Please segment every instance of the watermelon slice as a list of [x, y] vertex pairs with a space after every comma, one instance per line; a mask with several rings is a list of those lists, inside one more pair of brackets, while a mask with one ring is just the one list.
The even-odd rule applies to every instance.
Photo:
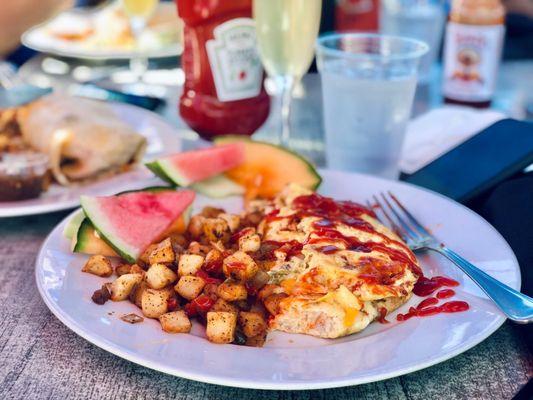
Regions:
[[196, 182], [202, 181], [220, 174], [239, 165], [244, 162], [245, 152], [245, 146], [241, 143], [231, 143], [226, 145], [184, 152], [165, 157], [146, 164], [149, 169], [164, 180], [175, 184], [179, 186], [188, 186]]
[[189, 206], [194, 200], [195, 192], [188, 190], [180, 191], [136, 192], [123, 194], [119, 196], [101, 197], [81, 196], [81, 204], [84, 212], [100, 236], [123, 258], [129, 262], [135, 262], [143, 251], [167, 230]]

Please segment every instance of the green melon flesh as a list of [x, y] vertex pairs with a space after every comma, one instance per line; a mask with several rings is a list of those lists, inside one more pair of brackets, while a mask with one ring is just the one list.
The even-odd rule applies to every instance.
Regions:
[[214, 177], [198, 182], [192, 185], [191, 188], [202, 194], [211, 198], [225, 198], [223, 197], [242, 195], [245, 193], [245, 188], [231, 180], [224, 175], [219, 175]]

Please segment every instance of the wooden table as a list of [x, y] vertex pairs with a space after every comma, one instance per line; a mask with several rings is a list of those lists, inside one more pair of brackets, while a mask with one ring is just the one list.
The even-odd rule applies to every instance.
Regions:
[[[34, 277], [34, 262], [41, 243], [54, 226], [66, 216], [66, 212], [20, 218], [0, 219], [0, 399], [139, 399], [143, 398], [174, 399], [213, 399], [369, 399], [510, 399], [533, 377], [533, 357], [520, 330], [508, 321], [489, 338], [474, 348], [444, 363], [401, 377], [364, 385], [330, 390], [290, 392], [271, 392], [228, 388], [194, 382], [156, 372], [129, 362], [110, 354], [79, 337], [60, 323], [48, 310], [38, 294]], [[306, 78], [304, 95], [296, 104], [294, 122], [300, 132], [309, 132], [309, 136], [320, 135], [320, 106], [315, 77]], [[162, 113], [180, 127], [185, 128], [175, 115], [175, 92]], [[320, 149], [310, 149], [314, 158], [319, 157]], [[422, 100], [417, 106], [430, 106], [430, 100]], [[194, 145], [194, 136], [189, 135], [188, 147]]]

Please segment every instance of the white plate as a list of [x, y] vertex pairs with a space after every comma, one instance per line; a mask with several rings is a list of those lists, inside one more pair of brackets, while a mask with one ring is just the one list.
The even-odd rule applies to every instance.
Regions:
[[[52, 232], [43, 245], [36, 263], [36, 280], [42, 297], [49, 308], [67, 327], [94, 344], [118, 356], [153, 369], [181, 377], [215, 384], [258, 389], [318, 389], [360, 384], [389, 378], [415, 371], [454, 357], [479, 343], [492, 334], [506, 319], [477, 287], [457, 269], [438, 255], [421, 255], [420, 260], [426, 276], [447, 275], [459, 281], [456, 299], [468, 301], [471, 309], [465, 312], [412, 319], [402, 323], [396, 322], [395, 315], [421, 300], [415, 296], [389, 318], [390, 324], [374, 323], [361, 333], [334, 340], [274, 332], [270, 333], [265, 347], [259, 348], [213, 344], [204, 339], [201, 326], [195, 326], [192, 334], [167, 334], [162, 331], [157, 321], [147, 320], [140, 324], [130, 325], [118, 319], [123, 314], [140, 311], [129, 302], [108, 302], [102, 307], [91, 302], [91, 293], [107, 280], [79, 272], [87, 257], [69, 254], [67, 241], [61, 238], [64, 221]], [[328, 171], [323, 171], [324, 182], [321, 192], [339, 199], [349, 199], [362, 202], [373, 194], [383, 190], [392, 190], [440, 239], [491, 275], [516, 289], [520, 287], [520, 274], [516, 258], [506, 242], [486, 221], [468, 209], [442, 196], [405, 184], [362, 175]], [[227, 199], [219, 205], [233, 211], [239, 209], [240, 201]], [[197, 207], [207, 201], [199, 199]]]
[[[178, 56], [182, 53], [183, 49], [182, 43], [174, 43], [152, 48], [145, 48], [141, 50], [119, 49], [107, 49], [103, 46], [99, 47], [87, 47], [79, 43], [74, 42], [54, 37], [47, 32], [50, 21], [33, 27], [24, 33], [21, 38], [21, 42], [26, 46], [37, 51], [63, 57], [92, 60], [127, 60], [140, 57], [147, 58], [161, 58]], [[80, 8], [63, 12], [60, 17], [72, 15], [76, 18], [76, 15], [88, 15], [94, 11], [87, 9]], [[158, 7], [165, 7], [166, 12], [176, 13], [176, 9], [173, 3], [160, 3]]]
[[[11, 202], [0, 202], [0, 217], [12, 217], [46, 213], [77, 207], [79, 203], [79, 199], [81, 194], [99, 195], [113, 194], [122, 191], [136, 189], [154, 185], [162, 184], [160, 180], [156, 178], [144, 166], [140, 165], [133, 170], [88, 184], [69, 187], [52, 184], [49, 189], [39, 197], [34, 199]], [[148, 146], [145, 157], [147, 160], [163, 154], [181, 151], [181, 142], [175, 129], [158, 115], [150, 111], [130, 105], [121, 103], [109, 103], [109, 105], [118, 115], [122, 119], [138, 132], [147, 138]]]

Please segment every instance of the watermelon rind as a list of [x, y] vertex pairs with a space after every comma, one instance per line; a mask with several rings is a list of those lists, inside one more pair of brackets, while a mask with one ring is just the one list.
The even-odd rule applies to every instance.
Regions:
[[68, 221], [63, 231], [63, 236], [70, 240], [75, 236], [76, 236], [79, 229], [82, 223], [86, 217], [83, 210], [79, 209], [80, 210], [75, 211]]
[[301, 162], [306, 165], [308, 173], [313, 176], [315, 180], [313, 187], [308, 188], [312, 190], [316, 190], [322, 182], [322, 178], [312, 163], [306, 159], [306, 158], [299, 154], [282, 146], [267, 142], [255, 140], [251, 138], [246, 136], [236, 135], [223, 135], [225, 136], [220, 136], [214, 139], [214, 144], [219, 145], [232, 143], [239, 142], [249, 142], [256, 143], [269, 146], [285, 153], [288, 157], [292, 157], [299, 160]]
[[161, 159], [145, 164], [149, 169], [161, 179], [174, 185], [185, 187], [189, 186], [192, 183], [182, 175], [179, 171], [169, 160]]
[[100, 235], [120, 257], [133, 264], [137, 259], [141, 252], [141, 250], [131, 245], [120, 239], [114, 232], [114, 227], [108, 222], [108, 218], [101, 211], [97, 199], [87, 196], [81, 196], [81, 205], [87, 217], [95, 229]]
[[75, 237], [72, 238], [71, 248], [73, 252], [94, 255], [94, 254], [106, 256], [117, 256], [117, 253], [102, 239], [97, 235], [93, 226], [89, 220], [86, 217], [82, 222], [77, 232]]
[[166, 182], [172, 185], [176, 186], [176, 184], [165, 172], [160, 166], [158, 160], [146, 163], [145, 162], [145, 166], [153, 173], [161, 179]]
[[245, 188], [222, 174], [194, 183], [190, 187], [199, 193], [211, 198], [222, 198], [232, 196], [243, 195], [245, 192]]

